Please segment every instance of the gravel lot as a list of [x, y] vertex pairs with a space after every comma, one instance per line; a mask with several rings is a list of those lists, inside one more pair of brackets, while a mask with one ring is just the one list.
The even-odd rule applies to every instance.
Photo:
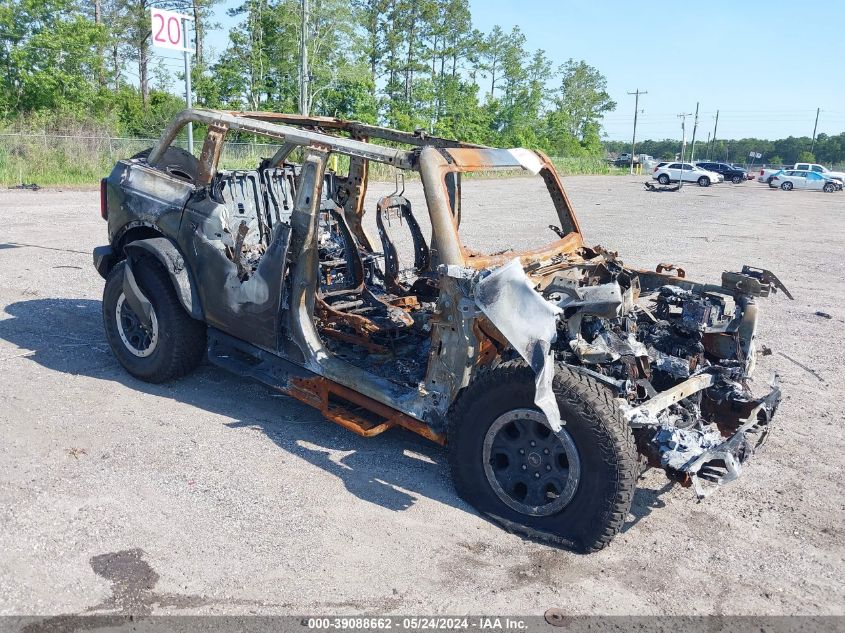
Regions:
[[[541, 614], [552, 606], [577, 614], [845, 614], [845, 495], [841, 474], [845, 450], [842, 354], [845, 290], [845, 193], [780, 192], [755, 183], [686, 188], [680, 193], [647, 193], [637, 177], [573, 177], [564, 179], [588, 242], [618, 250], [626, 262], [646, 267], [673, 261], [695, 279], [718, 281], [721, 271], [747, 263], [773, 269], [796, 297], [791, 303], [782, 295], [763, 301], [761, 339], [774, 353], [759, 359], [758, 382], [780, 372], [784, 396], [775, 433], [741, 480], [702, 503], [652, 470], [641, 480], [628, 525], [606, 551], [583, 557], [512, 536], [474, 513], [453, 491], [443, 450], [399, 429], [366, 441], [328, 422], [311, 409], [206, 364], [181, 382], [155, 387], [132, 379], [118, 366], [103, 337], [100, 299], [103, 283], [91, 265], [90, 250], [106, 240], [96, 191], [1, 191], [0, 205], [0, 452], [0, 614], [51, 614], [117, 610], [138, 613], [316, 614], [343, 613], [492, 613]], [[489, 235], [509, 235], [517, 244], [531, 233], [512, 213], [488, 214], [489, 224], [481, 225], [481, 206], [463, 209], [465, 229], [482, 243]], [[498, 202], [513, 181], [465, 182], [465, 191]], [[409, 195], [423, 210], [418, 185], [409, 184]], [[542, 226], [542, 242], [554, 237]]]

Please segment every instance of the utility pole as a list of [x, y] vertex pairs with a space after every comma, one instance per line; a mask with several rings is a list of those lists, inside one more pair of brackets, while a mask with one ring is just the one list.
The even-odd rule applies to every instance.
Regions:
[[693, 162], [695, 153], [695, 144], [697, 128], [698, 120], [699, 107], [699, 103], [697, 101], [696, 107], [693, 132], [692, 141], [692, 145], [690, 161]]
[[710, 150], [710, 138], [711, 134], [708, 130], [707, 145], [707, 149], [706, 160], [708, 160], [709, 162]]
[[814, 148], [816, 137], [817, 127], [820, 110], [820, 108], [817, 108], [817, 110], [814, 127], [812, 140], [811, 151], [814, 155]]
[[636, 139], [636, 132], [638, 113], [638, 101], [640, 94], [648, 94], [647, 91], [640, 92], [638, 88], [635, 92], [628, 92], [627, 94], [631, 95], [631, 94], [635, 95], [635, 104], [634, 119], [631, 154], [630, 173], [632, 176], [634, 172], [635, 143]]
[[[183, 49], [185, 81], [185, 95], [187, 108], [192, 108], [192, 103], [191, 70], [190, 65], [190, 54], [188, 46], [188, 34], [187, 19], [183, 17], [181, 21], [182, 23], [184, 51]], [[188, 152], [193, 155], [193, 130], [192, 123], [188, 122], [187, 128], [188, 144]]]
[[307, 47], [307, 27], [309, 20], [309, 8], [308, 4], [309, 0], [301, 0], [302, 4], [301, 15], [301, 31], [300, 54], [300, 83], [299, 106], [299, 111], [301, 115], [308, 115], [308, 69], [307, 58], [308, 54]]
[[[719, 116], [719, 110], [717, 110], [714, 127], [712, 139], [712, 145], [715, 155], [715, 146], [717, 129]], [[708, 149], [708, 160], [710, 152]]]
[[678, 178], [679, 184], [679, 190], [683, 187], [683, 166], [685, 153], [686, 139], [685, 124], [685, 120], [687, 116], [692, 116], [692, 113], [682, 113], [677, 115], [682, 121], [682, 144], [680, 157], [680, 161], [681, 169], [679, 169], [679, 174]]

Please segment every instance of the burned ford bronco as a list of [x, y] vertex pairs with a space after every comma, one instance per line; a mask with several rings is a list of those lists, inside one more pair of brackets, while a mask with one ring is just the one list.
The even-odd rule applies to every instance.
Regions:
[[[770, 271], [749, 267], [723, 274], [720, 283], [696, 283], [668, 264], [649, 272], [625, 265], [613, 251], [585, 244], [569, 199], [548, 157], [526, 149], [496, 149], [331, 118], [193, 109], [178, 114], [152, 149], [118, 163], [101, 185], [101, 213], [108, 222], [109, 245], [94, 249], [94, 265], [104, 279], [103, 324], [113, 353], [129, 373], [142, 380], [161, 383], [189, 373], [203, 358], [319, 409], [329, 419], [365, 437], [399, 426], [446, 446], [456, 492], [479, 511], [513, 531], [585, 552], [607, 546], [626, 520], [638, 476], [649, 466], [663, 469], [670, 479], [692, 487], [699, 498], [739, 476], [747, 460], [765, 441], [781, 396], [775, 377], [766, 393], [753, 395], [748, 382], [754, 369], [758, 300], [784, 287]], [[223, 170], [220, 154], [236, 135], [268, 138], [272, 154], [251, 170]], [[470, 174], [497, 171], [519, 172], [525, 177], [508, 179], [518, 190], [514, 198], [481, 195], [480, 205], [471, 198], [494, 182]], [[417, 198], [398, 184], [368, 183], [387, 194], [367, 202], [368, 172], [407, 174]], [[188, 122], [205, 130], [199, 159], [172, 144]], [[539, 206], [548, 203], [552, 222], [538, 223]]]

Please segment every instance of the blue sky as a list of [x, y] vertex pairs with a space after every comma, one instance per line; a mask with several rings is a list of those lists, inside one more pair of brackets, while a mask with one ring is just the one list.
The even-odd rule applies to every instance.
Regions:
[[[597, 0], [587, 2], [539, 0], [471, 0], [474, 25], [486, 33], [497, 24], [507, 31], [517, 24], [525, 34], [530, 51], [542, 47], [557, 66], [570, 58], [584, 59], [607, 76], [608, 90], [618, 107], [604, 119], [604, 129], [608, 139], [631, 139], [634, 98], [625, 94], [638, 88], [649, 92], [641, 98], [637, 138], [680, 138], [679, 112], [695, 112], [696, 101], [700, 101], [699, 138], [704, 139], [713, 128], [715, 111], [720, 110], [718, 133], [719, 138], [811, 136], [817, 107], [822, 108], [818, 131], [836, 135], [845, 130], [845, 90], [842, 19], [839, 0], [801, 7], [793, 1], [770, 0], [758, 1], [699, 0], [686, 2]], [[227, 7], [240, 5], [239, 0], [224, 0], [216, 17], [223, 27], [209, 37], [209, 45], [217, 54], [225, 48], [228, 30], [235, 22], [224, 13]]]

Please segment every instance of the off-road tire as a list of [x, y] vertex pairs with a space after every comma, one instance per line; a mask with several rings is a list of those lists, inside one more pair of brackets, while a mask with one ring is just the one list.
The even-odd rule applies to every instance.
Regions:
[[658, 178], [658, 182], [662, 185], [667, 185], [670, 183], [670, 179], [668, 175], [664, 174], [661, 174]]
[[151, 303], [158, 322], [158, 338], [156, 347], [150, 355], [142, 358], [132, 354], [121, 339], [115, 314], [117, 303], [122, 293], [125, 261], [118, 263], [109, 274], [105, 285], [103, 297], [103, 317], [106, 336], [113, 353], [126, 370], [135, 377], [148, 383], [161, 383], [184, 376], [194, 370], [203, 359], [206, 349], [206, 324], [190, 317], [181, 304], [168, 274], [158, 261], [150, 257], [144, 257], [133, 264], [132, 269], [138, 286]]
[[711, 183], [711, 181], [709, 177], [705, 176], [701, 176], [698, 180], [697, 182], [700, 187], [709, 187]]
[[459, 397], [450, 414], [447, 444], [452, 479], [459, 496], [481, 512], [510, 529], [530, 537], [564, 546], [586, 554], [606, 547], [622, 527], [629, 512], [639, 469], [633, 437], [610, 391], [591, 378], [562, 365], [558, 366], [554, 381], [554, 389], [566, 430], [574, 442], [580, 462], [580, 479], [573, 497], [558, 513], [547, 516], [532, 516], [518, 512], [507, 505], [496, 495], [486, 476], [482, 456], [485, 435], [498, 416], [517, 408], [534, 409], [535, 380], [533, 371], [519, 360], [502, 364], [473, 381]]

